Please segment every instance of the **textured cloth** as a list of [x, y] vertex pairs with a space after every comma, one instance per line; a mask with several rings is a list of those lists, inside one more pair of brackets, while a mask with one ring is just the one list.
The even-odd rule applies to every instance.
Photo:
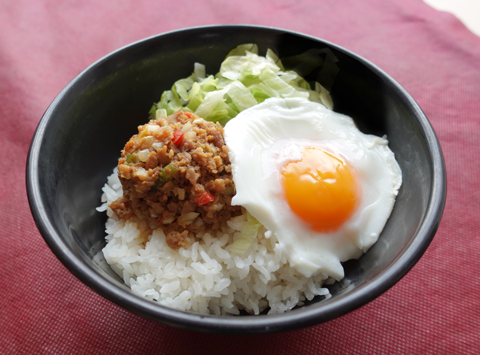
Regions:
[[[188, 354], [301, 354], [457, 354], [478, 353], [480, 344], [480, 239], [478, 231], [480, 211], [480, 118], [480, 40], [452, 15], [435, 10], [419, 0], [325, 0], [244, 0], [240, 2], [214, 0], [140, 1], [58, 1], [0, 0], [0, 176], [0, 228], [3, 245], [0, 249], [0, 270], [6, 278], [0, 285], [0, 354], [7, 354]], [[150, 321], [129, 312], [98, 295], [73, 276], [57, 259], [47, 246], [36, 227], [29, 209], [25, 185], [26, 156], [33, 133], [43, 113], [54, 98], [73, 77], [95, 60], [128, 43], [170, 30], [207, 24], [254, 24], [278, 27], [301, 32], [328, 40], [364, 56], [395, 78], [416, 100], [429, 118], [440, 140], [446, 160], [448, 184], [448, 196], [444, 216], [434, 240], [422, 258], [404, 278], [384, 294], [358, 310], [326, 323], [293, 332], [254, 336], [212, 335], [183, 330]]]

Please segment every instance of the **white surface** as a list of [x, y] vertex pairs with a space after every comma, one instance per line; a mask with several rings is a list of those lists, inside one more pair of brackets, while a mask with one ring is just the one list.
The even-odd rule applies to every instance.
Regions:
[[445, 11], [449, 12], [453, 14], [464, 23], [467, 28], [480, 37], [480, 0], [424, 0], [424, 2], [436, 9], [441, 11]]

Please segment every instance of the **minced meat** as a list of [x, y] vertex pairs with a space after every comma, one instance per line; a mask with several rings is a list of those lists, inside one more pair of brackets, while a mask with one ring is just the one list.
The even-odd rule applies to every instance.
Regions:
[[151, 229], [162, 228], [165, 233], [168, 245], [174, 249], [190, 245], [189, 232], [195, 233], [220, 229], [231, 217], [241, 214], [241, 208], [230, 204], [235, 189], [231, 173], [231, 167], [221, 125], [206, 121], [192, 113], [179, 111], [168, 117], [160, 118], [138, 127], [139, 133], [133, 136], [126, 144], [118, 163], [118, 174], [123, 187], [123, 196], [109, 206], [120, 219], [137, 218], [148, 223]]

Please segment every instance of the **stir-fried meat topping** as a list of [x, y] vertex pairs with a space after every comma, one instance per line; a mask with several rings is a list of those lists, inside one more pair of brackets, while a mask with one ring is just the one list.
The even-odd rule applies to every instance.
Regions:
[[241, 214], [240, 206], [231, 206], [231, 199], [234, 193], [234, 187], [227, 147], [224, 142], [223, 129], [220, 125], [206, 121], [192, 113], [179, 111], [170, 116], [151, 121], [147, 124], [138, 127], [139, 133], [131, 138], [126, 144], [118, 163], [118, 174], [123, 187], [124, 195], [109, 206], [121, 220], [135, 217], [146, 222], [151, 229], [162, 228], [167, 238], [167, 244], [174, 249], [190, 245], [189, 232], [196, 233], [208, 230], [217, 230], [232, 217]]

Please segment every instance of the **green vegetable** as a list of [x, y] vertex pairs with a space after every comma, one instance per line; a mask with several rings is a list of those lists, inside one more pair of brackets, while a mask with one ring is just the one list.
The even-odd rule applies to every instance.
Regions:
[[164, 91], [164, 92], [161, 97], [159, 104], [157, 104], [157, 109], [164, 109], [167, 111], [167, 115], [170, 115], [182, 108], [182, 104], [176, 92], [175, 85], [173, 85], [172, 90]]
[[242, 229], [240, 238], [235, 241], [230, 247], [230, 252], [234, 253], [242, 257], [246, 252], [249, 247], [254, 243], [257, 237], [258, 231], [262, 224], [259, 222], [252, 216], [247, 211], [247, 220], [245, 224]]
[[164, 183], [170, 180], [174, 177], [175, 173], [178, 172], [179, 169], [176, 167], [171, 163], [164, 167], [159, 175], [159, 180], [163, 181], [163, 183]]
[[229, 52], [226, 57], [227, 58], [231, 56], [241, 56], [246, 55], [247, 52], [257, 53], [258, 55], [258, 46], [255, 44], [241, 44], [236, 47]]
[[[320, 103], [331, 109], [333, 104], [328, 90], [319, 83], [314, 81], [313, 87], [301, 76], [296, 72], [295, 63], [301, 72], [309, 73], [320, 67], [320, 75], [323, 72], [321, 66], [325, 64], [330, 68], [335, 65], [336, 58], [324, 50], [311, 50], [297, 56], [286, 58], [288, 64], [295, 70], [285, 70], [284, 66], [276, 54], [269, 49], [264, 57], [258, 55], [258, 46], [254, 44], [244, 44], [236, 47], [229, 53], [221, 65], [220, 70], [215, 76], [205, 74], [205, 65], [194, 63], [194, 71], [189, 77], [181, 79], [175, 82], [171, 89], [164, 92], [159, 102], [154, 104], [150, 112], [152, 119], [157, 119], [165, 115], [169, 115], [180, 109], [192, 112], [207, 120], [225, 124], [240, 112], [253, 106], [271, 97], [305, 97], [312, 101]], [[333, 78], [327, 78], [332, 83]], [[322, 56], [326, 56], [325, 61]]]
[[155, 112], [155, 119], [158, 119], [162, 117], [167, 117], [168, 115], [166, 110], [164, 109], [157, 109]]
[[137, 155], [134, 153], [133, 153], [129, 155], [126, 160], [126, 163], [135, 163], [137, 160]]
[[170, 163], [162, 169], [155, 184], [152, 188], [154, 191], [158, 189], [158, 187], [162, 186], [167, 182], [174, 178], [175, 173], [179, 171], [180, 170], [176, 167], [171, 163]]

